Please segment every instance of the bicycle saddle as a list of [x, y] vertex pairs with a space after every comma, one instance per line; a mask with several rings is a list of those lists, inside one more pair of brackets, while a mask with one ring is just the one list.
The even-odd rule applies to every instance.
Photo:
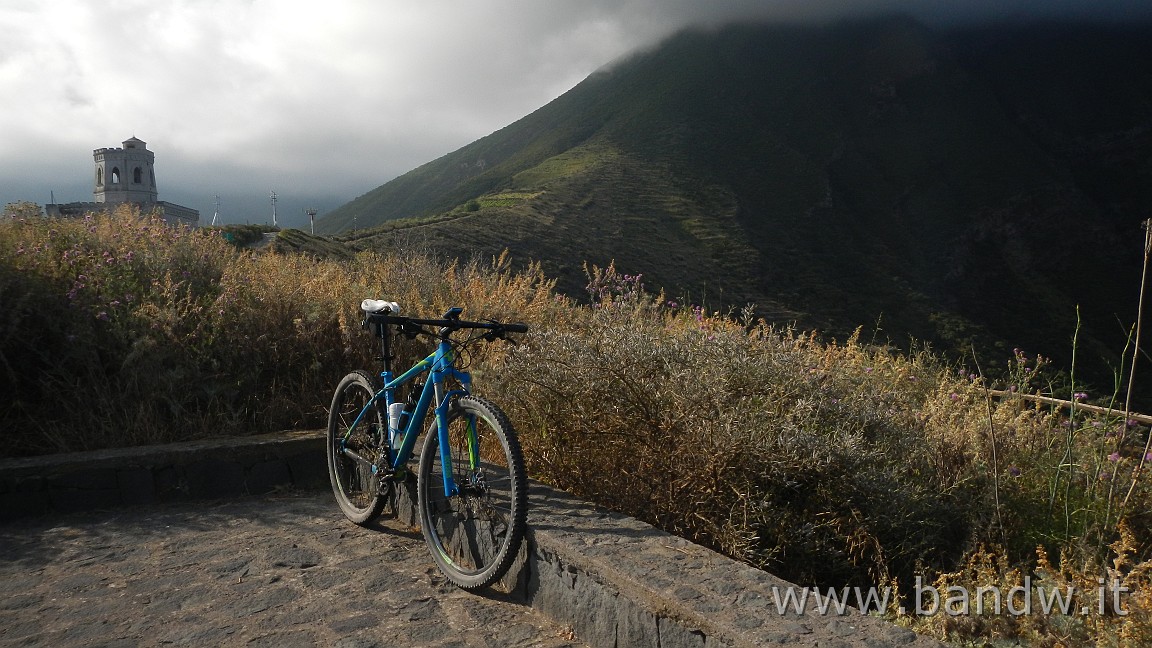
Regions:
[[361, 309], [366, 313], [388, 313], [395, 314], [399, 313], [400, 309], [399, 305], [395, 302], [376, 299], [364, 299], [361, 304]]

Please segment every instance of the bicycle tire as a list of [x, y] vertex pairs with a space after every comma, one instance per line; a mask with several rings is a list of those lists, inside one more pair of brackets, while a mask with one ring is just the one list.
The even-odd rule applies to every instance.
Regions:
[[[440, 445], [435, 423], [430, 427], [425, 439], [419, 465], [418, 500], [422, 533], [441, 572], [458, 587], [470, 590], [489, 586], [504, 576], [517, 557], [527, 526], [527, 484], [521, 449], [508, 417], [490, 401], [472, 396], [458, 398], [452, 405], [447, 418], [453, 476], [461, 494], [446, 498], [444, 491]], [[480, 462], [476, 470], [471, 469], [466, 434], [469, 419], [475, 420]]]
[[354, 523], [364, 525], [378, 518], [388, 500], [388, 491], [381, 488], [381, 481], [372, 467], [386, 451], [387, 437], [386, 421], [379, 407], [373, 408], [348, 439], [344, 438], [350, 426], [375, 393], [371, 374], [358, 370], [350, 373], [341, 380], [334, 394], [329, 412], [327, 436], [327, 452], [329, 476], [335, 498], [343, 514]]

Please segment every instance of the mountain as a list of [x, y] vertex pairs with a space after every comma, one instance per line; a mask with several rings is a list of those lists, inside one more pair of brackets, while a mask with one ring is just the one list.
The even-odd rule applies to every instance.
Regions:
[[546, 106], [501, 130], [384, 184], [317, 221], [317, 231], [343, 234], [361, 248], [415, 243], [448, 256], [493, 255], [506, 248], [520, 261], [538, 260], [567, 290], [581, 294], [584, 261], [643, 275], [648, 288], [664, 288], [669, 297], [722, 310], [754, 302], [762, 315], [843, 336], [858, 326], [905, 346], [909, 335], [960, 356], [979, 348], [983, 361], [1002, 363], [1014, 345], [1070, 364], [1075, 334], [1080, 368], [1091, 367], [1096, 384], [1106, 389], [1135, 314], [1144, 238], [1140, 225], [1152, 212], [1152, 25], [1019, 24], [948, 29], [932, 28], [901, 16], [824, 25], [742, 25], [680, 33], [657, 47], [604, 68]]

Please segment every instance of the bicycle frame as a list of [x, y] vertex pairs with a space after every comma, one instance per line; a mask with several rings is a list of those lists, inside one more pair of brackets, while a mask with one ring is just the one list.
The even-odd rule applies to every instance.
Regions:
[[[395, 402], [396, 389], [425, 373], [430, 373], [432, 379], [425, 383], [414, 410], [410, 412], [406, 427], [402, 430], [403, 440], [399, 449], [394, 452], [389, 442], [386, 458], [391, 462], [389, 466], [373, 466], [373, 473], [385, 468], [393, 472], [397, 471], [409, 461], [419, 433], [423, 428], [430, 408], [434, 412], [441, 454], [444, 492], [451, 496], [458, 495], [460, 491], [452, 475], [450, 442], [448, 432], [448, 409], [454, 396], [469, 395], [471, 387], [471, 374], [457, 370], [454, 365], [454, 352], [448, 340], [441, 338], [436, 350], [396, 378], [389, 368], [380, 373], [384, 385], [363, 408], [345, 435], [346, 440], [368, 414], [383, 399], [385, 411]], [[473, 470], [477, 467], [479, 460], [474, 419], [468, 421], [468, 438], [469, 460]], [[445, 382], [449, 379], [455, 379], [463, 388], [446, 391]]]
[[[493, 402], [472, 395], [472, 376], [468, 372], [468, 350], [478, 343], [498, 341], [515, 342], [506, 335], [528, 333], [527, 323], [461, 319], [462, 307], [449, 307], [441, 318], [402, 317], [397, 303], [378, 299], [364, 299], [359, 306], [364, 315], [361, 325], [380, 341], [378, 377], [358, 368], [342, 377], [331, 399], [325, 445], [329, 481], [342, 514], [352, 522], [363, 526], [382, 516], [391, 503], [393, 515], [413, 504], [421, 532], [439, 571], [465, 591], [486, 587], [503, 577], [515, 562], [527, 532], [528, 481], [521, 447], [508, 415]], [[411, 365], [393, 367], [398, 355], [412, 348], [401, 339], [414, 340], [421, 336], [435, 337], [434, 351]], [[394, 419], [383, 424], [385, 410]], [[417, 469], [406, 465], [416, 456]]]

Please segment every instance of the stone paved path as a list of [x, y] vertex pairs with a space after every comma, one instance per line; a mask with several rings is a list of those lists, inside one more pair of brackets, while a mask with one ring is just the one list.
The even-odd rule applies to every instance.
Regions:
[[420, 533], [389, 520], [373, 528], [358, 527], [342, 517], [328, 492], [146, 507], [67, 517], [55, 516], [0, 524], [0, 646], [109, 646], [210, 645], [383, 647], [397, 645], [453, 647], [576, 647], [570, 631], [533, 610], [493, 593], [471, 594], [452, 586], [435, 569]]

